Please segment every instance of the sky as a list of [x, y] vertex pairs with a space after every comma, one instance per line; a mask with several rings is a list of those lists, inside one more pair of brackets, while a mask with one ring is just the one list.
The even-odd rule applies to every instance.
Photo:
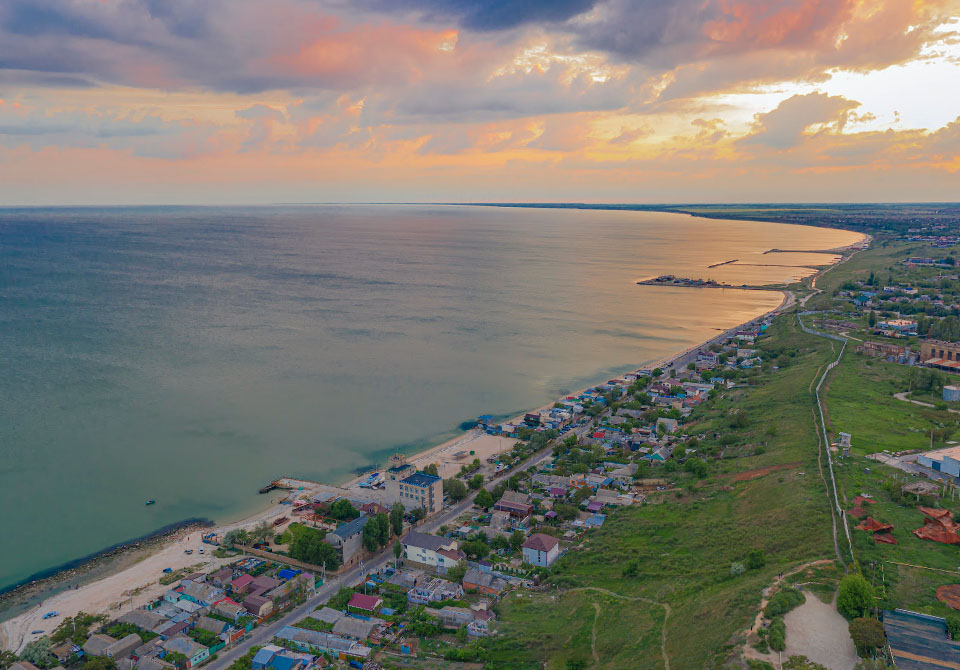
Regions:
[[637, 203], [948, 201], [960, 200], [960, 0], [318, 0], [4, 0], [0, 5], [0, 205], [333, 202], [633, 202]]

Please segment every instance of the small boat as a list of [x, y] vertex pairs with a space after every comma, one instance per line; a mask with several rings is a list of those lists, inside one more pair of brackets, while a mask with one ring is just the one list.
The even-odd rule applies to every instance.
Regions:
[[148, 505], [146, 506], [152, 505], [156, 503], [156, 500], [154, 499], [150, 499], [145, 502], [145, 505]]

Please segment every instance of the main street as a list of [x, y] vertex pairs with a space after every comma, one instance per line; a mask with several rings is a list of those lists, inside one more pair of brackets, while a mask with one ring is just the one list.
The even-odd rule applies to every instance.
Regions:
[[[357, 585], [365, 575], [380, 570], [394, 560], [392, 544], [370, 558], [363, 564], [363, 573], [358, 566], [342, 574], [330, 578], [316, 591], [315, 595], [302, 604], [289, 611], [276, 621], [256, 628], [236, 645], [219, 653], [217, 659], [207, 665], [214, 670], [220, 670], [227, 667], [240, 657], [249, 651], [252, 646], [269, 644], [277, 632], [285, 626], [291, 625], [307, 616], [344, 586]], [[462, 501], [425, 520], [416, 530], [423, 532], [432, 532], [447, 524], [469, 510], [472, 506], [476, 492], [472, 492]], [[552, 448], [548, 446], [535, 454], [528, 462], [520, 466], [524, 468], [538, 465], [551, 456]], [[514, 473], [507, 471], [485, 483], [485, 488], [490, 490]]]

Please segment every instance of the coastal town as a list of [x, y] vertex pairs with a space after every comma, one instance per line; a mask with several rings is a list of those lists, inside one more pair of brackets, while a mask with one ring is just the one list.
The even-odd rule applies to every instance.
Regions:
[[[671, 620], [733, 588], [746, 595], [734, 609], [716, 660], [727, 668], [944, 668], [960, 655], [960, 572], [955, 573], [960, 447], [952, 438], [960, 422], [960, 281], [948, 243], [939, 238], [879, 246], [866, 242], [847, 249], [842, 260], [793, 287], [780, 308], [654, 366], [636, 369], [513, 418], [483, 415], [460, 438], [419, 455], [394, 454], [385, 466], [340, 487], [287, 477], [269, 482], [263, 491], [281, 498], [254, 521], [192, 531], [168, 549], [183, 555], [175, 567], [157, 567], [150, 587], [122, 594], [109, 607], [60, 611], [55, 598], [32, 612], [36, 626], [4, 653], [4, 669], [162, 670], [201, 667], [236, 670], [535, 667], [509, 661], [540, 632], [552, 645], [547, 668], [663, 667], [690, 652]], [[605, 608], [615, 608], [629, 629], [660, 631], [627, 644], [647, 660], [622, 666], [599, 663], [598, 643], [563, 643], [551, 609], [597, 640], [615, 631], [597, 627]], [[678, 595], [676, 583], [701, 584], [705, 573], [720, 587]], [[710, 506], [731, 509], [738, 499], [756, 501], [724, 517]], [[673, 577], [655, 555], [684, 568]], [[628, 652], [605, 646], [615, 665]], [[627, 611], [614, 606], [617, 597], [636, 605]], [[775, 506], [759, 517], [757, 505]]]

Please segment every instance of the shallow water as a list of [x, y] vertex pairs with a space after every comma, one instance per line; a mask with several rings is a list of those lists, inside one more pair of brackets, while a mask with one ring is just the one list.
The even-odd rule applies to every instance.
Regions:
[[486, 413], [504, 415], [539, 406], [556, 396], [677, 351], [780, 304], [780, 293], [636, 286], [639, 277], [669, 273], [735, 283], [782, 282], [809, 272], [804, 268], [738, 264], [705, 269], [724, 260], [783, 264], [795, 254], [761, 254], [768, 249], [830, 249], [859, 239], [850, 232], [776, 224], [712, 220], [662, 213], [426, 206], [295, 206], [263, 208], [0, 209], [0, 501], [0, 586], [186, 517], [234, 518], [263, 503], [258, 487], [282, 474], [332, 482], [343, 479], [356, 467], [383, 461], [395, 449], [413, 450], [446, 438], [464, 421]]

